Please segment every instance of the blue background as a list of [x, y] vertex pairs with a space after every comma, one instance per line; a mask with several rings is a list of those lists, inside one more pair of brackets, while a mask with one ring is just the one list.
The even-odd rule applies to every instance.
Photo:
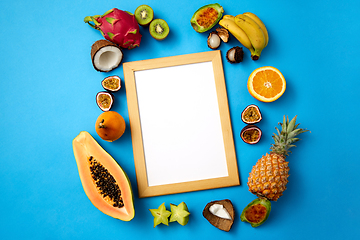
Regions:
[[[0, 239], [7, 239], [233, 239], [305, 239], [350, 239], [359, 237], [359, 174], [358, 129], [359, 110], [358, 85], [360, 72], [359, 47], [360, 27], [358, 20], [360, 4], [355, 1], [264, 1], [219, 1], [227, 14], [235, 15], [248, 11], [255, 13], [263, 20], [269, 30], [270, 40], [259, 61], [252, 61], [246, 48], [244, 62], [232, 65], [225, 61], [225, 53], [231, 47], [241, 45], [235, 38], [221, 45], [222, 57], [240, 176], [241, 186], [140, 199], [138, 199], [125, 87], [115, 94], [116, 99], [113, 110], [118, 112], [126, 119], [127, 131], [118, 141], [111, 143], [101, 140], [95, 132], [94, 123], [101, 111], [95, 103], [95, 94], [102, 90], [100, 82], [106, 76], [117, 75], [124, 79], [122, 66], [109, 73], [100, 73], [93, 69], [90, 57], [90, 46], [97, 40], [102, 39], [101, 34], [83, 22], [85, 16], [101, 14], [114, 7], [132, 12], [141, 4], [148, 4], [154, 9], [156, 18], [166, 19], [171, 29], [167, 39], [160, 41], [151, 38], [146, 28], [140, 28], [143, 36], [140, 48], [124, 51], [124, 62], [209, 51], [206, 43], [207, 33], [201, 34], [194, 32], [189, 22], [193, 14], [199, 7], [213, 2], [203, 0], [163, 1], [111, 1], [105, 0], [21, 1], [1, 1], [0, 55], [1, 93], [0, 180], [2, 184], [0, 202]], [[93, 206], [83, 191], [72, 149], [72, 140], [83, 130], [90, 132], [117, 161], [129, 175], [135, 195], [135, 217], [130, 223], [114, 219], [102, 213]], [[275, 126], [284, 115], [297, 116], [301, 127], [312, 131], [301, 136], [302, 140], [288, 158], [291, 170], [287, 190], [277, 202], [273, 202], [270, 217], [264, 225], [254, 228], [240, 221], [239, 216], [243, 208], [256, 197], [248, 191], [246, 183], [251, 168], [262, 155], [269, 151]], [[273, 103], [262, 103], [251, 97], [246, 86], [248, 76], [256, 68], [269, 65], [278, 68], [287, 79], [287, 89], [283, 96]], [[223, 232], [209, 224], [201, 213], [208, 201], [229, 199], [233, 202], [237, 215], [231, 232]], [[238, 136], [244, 125], [239, 115], [246, 106], [253, 103], [259, 106], [263, 114], [263, 120], [259, 125], [265, 135], [257, 145], [247, 145]], [[185, 201], [191, 213], [188, 225], [184, 226], [174, 223], [153, 228], [153, 218], [148, 209], [157, 207], [164, 202], [169, 210], [169, 203], [178, 204]]]

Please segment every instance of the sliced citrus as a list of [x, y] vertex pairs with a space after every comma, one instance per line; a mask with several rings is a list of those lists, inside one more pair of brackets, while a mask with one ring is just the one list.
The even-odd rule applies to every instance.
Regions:
[[261, 67], [254, 70], [250, 75], [248, 81], [248, 85], [247, 85], [249, 93], [255, 98], [261, 101], [266, 102], [272, 102], [278, 99], [285, 91], [286, 87], [286, 83], [285, 79], [280, 71], [276, 68], [269, 66], [264, 66], [266, 67]]

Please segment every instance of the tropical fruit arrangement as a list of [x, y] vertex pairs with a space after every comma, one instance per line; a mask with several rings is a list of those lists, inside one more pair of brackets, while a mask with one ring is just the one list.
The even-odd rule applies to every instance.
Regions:
[[235, 38], [239, 40], [242, 45], [248, 49], [251, 53], [251, 58], [254, 60], [259, 60], [262, 51], [268, 44], [269, 38], [267, 30], [264, 24], [257, 15], [249, 12], [244, 13], [236, 16], [228, 15], [224, 15], [222, 19], [220, 20], [219, 25], [227, 29]]
[[[135, 217], [134, 198], [130, 181], [126, 173], [110, 154], [105, 151], [89, 132], [81, 131], [79, 135], [74, 138], [72, 144], [81, 182], [86, 194], [95, 207], [109, 216], [125, 221], [130, 221]], [[114, 8], [101, 15], [88, 16], [84, 18], [84, 22], [100, 32], [105, 39], [96, 40], [91, 47], [91, 61], [95, 70], [101, 72], [109, 72], [120, 66], [123, 58], [124, 50], [129, 50], [140, 47], [141, 40], [140, 27], [147, 28], [151, 36], [157, 40], [164, 40], [170, 34], [170, 27], [164, 19], [154, 18], [154, 11], [149, 5], [140, 5], [135, 9], [134, 13]], [[308, 131], [299, 127], [296, 123], [296, 116], [290, 120], [285, 115], [279, 129], [275, 128], [277, 133], [273, 135], [274, 142], [270, 148], [270, 152], [262, 156], [253, 167], [249, 175], [247, 184], [250, 192], [258, 197], [244, 208], [240, 216], [241, 221], [250, 223], [252, 227], [258, 227], [268, 219], [271, 209], [271, 201], [276, 201], [282, 196], [288, 182], [289, 168], [286, 158], [290, 154], [290, 149], [299, 140], [298, 135]], [[223, 43], [228, 43], [230, 35], [235, 37], [243, 47], [247, 48], [250, 52], [252, 60], [259, 60], [263, 50], [269, 44], [269, 34], [263, 22], [258, 16], [251, 12], [235, 15], [224, 14], [224, 9], [219, 3], [204, 5], [197, 9], [190, 20], [191, 27], [198, 33], [210, 31], [207, 40], [207, 44], [210, 49], [216, 49]], [[115, 99], [115, 95], [121, 88], [121, 78], [115, 75], [104, 78], [101, 82], [103, 89], [96, 94], [96, 103], [102, 112], [95, 121], [95, 131], [102, 140], [110, 142], [118, 140], [125, 133], [126, 125], [124, 118], [118, 113], [111, 110]], [[256, 69], [252, 72], [247, 80], [247, 88], [251, 96], [261, 102], [272, 102], [280, 98], [286, 90], [286, 82], [284, 76], [277, 68], [270, 66], [263, 66]], [[203, 210], [203, 217], [213, 226], [223, 231], [229, 232], [236, 218], [233, 203], [228, 199], [207, 202]], [[153, 226], [166, 225], [172, 222], [177, 222], [184, 227], [189, 221], [190, 213], [185, 201], [177, 205], [170, 203], [170, 211], [166, 209], [165, 202], [157, 208], [148, 209], [154, 218]], [[249, 104], [241, 114], [241, 120], [247, 125], [241, 130], [240, 137], [245, 143], [252, 145], [259, 142], [263, 133], [257, 124], [264, 118], [256, 104]], [[244, 53], [243, 48], [239, 46], [234, 46], [227, 51], [226, 58], [230, 64], [243, 62]]]

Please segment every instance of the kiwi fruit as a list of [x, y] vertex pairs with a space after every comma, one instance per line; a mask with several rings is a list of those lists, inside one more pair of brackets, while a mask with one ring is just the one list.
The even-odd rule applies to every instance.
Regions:
[[154, 12], [152, 8], [150, 6], [146, 5], [141, 5], [135, 10], [134, 14], [137, 21], [139, 25], [144, 26], [148, 26], [153, 19], [154, 17]]
[[154, 38], [158, 40], [161, 40], [165, 39], [168, 35], [170, 30], [168, 25], [166, 21], [162, 19], [154, 19], [150, 24], [149, 29], [150, 35]]

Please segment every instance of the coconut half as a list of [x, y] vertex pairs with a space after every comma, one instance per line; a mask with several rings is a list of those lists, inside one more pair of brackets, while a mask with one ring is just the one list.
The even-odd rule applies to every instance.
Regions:
[[209, 202], [205, 207], [203, 211], [203, 216], [214, 226], [221, 230], [229, 232], [233, 224], [235, 217], [235, 213], [234, 208], [231, 201], [227, 199], [224, 200], [216, 201]]
[[123, 58], [123, 54], [121, 48], [119, 47], [115, 44], [109, 41], [105, 40], [98, 40], [92, 45], [91, 50], [91, 56], [93, 65], [96, 70], [102, 72], [108, 72], [118, 67], [120, 64]]

